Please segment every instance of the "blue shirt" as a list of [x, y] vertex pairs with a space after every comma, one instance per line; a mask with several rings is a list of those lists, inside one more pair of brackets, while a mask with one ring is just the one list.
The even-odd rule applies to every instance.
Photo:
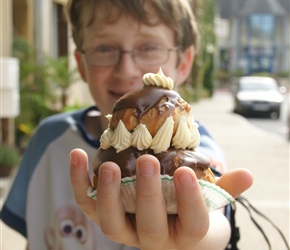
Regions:
[[[93, 110], [97, 110], [95, 106], [89, 108], [56, 115], [47, 118], [42, 121], [37, 128], [26, 150], [21, 164], [13, 185], [1, 212], [1, 219], [9, 226], [28, 238], [29, 245], [31, 250], [35, 250], [44, 249], [44, 245], [49, 249], [74, 249], [131, 250], [136, 248], [124, 246], [116, 243], [106, 238], [97, 225], [85, 217], [75, 203], [73, 193], [70, 182], [70, 175], [69, 171], [70, 161], [69, 155], [71, 150], [75, 148], [81, 148], [85, 150], [89, 157], [90, 166], [96, 150], [99, 146], [99, 140], [94, 140], [85, 129], [84, 122], [87, 113]], [[203, 125], [199, 122], [199, 130], [201, 137], [201, 143], [197, 150], [205, 154], [211, 159], [212, 163], [219, 167], [224, 166], [224, 158], [221, 150], [212, 137]]]

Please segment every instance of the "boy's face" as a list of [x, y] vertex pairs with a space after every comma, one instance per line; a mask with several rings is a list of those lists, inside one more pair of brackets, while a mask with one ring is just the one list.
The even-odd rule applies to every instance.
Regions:
[[[142, 76], [148, 72], [156, 73], [161, 66], [165, 75], [171, 77], [174, 81], [176, 86], [185, 80], [188, 73], [183, 73], [183, 66], [177, 66], [178, 58], [178, 52], [174, 51], [169, 52], [169, 57], [166, 62], [152, 66], [143, 66], [136, 63], [130, 53], [122, 53], [120, 60], [116, 64], [108, 66], [94, 66], [90, 64], [83, 53], [76, 51], [75, 55], [77, 60], [80, 73], [83, 79], [88, 83], [91, 94], [101, 112], [105, 115], [111, 113], [115, 102], [124, 94], [134, 89], [142, 87]], [[98, 47], [106, 50], [112, 48], [117, 48], [124, 51], [130, 51], [133, 49], [152, 44], [169, 48], [175, 47], [173, 31], [163, 24], [156, 26], [150, 27], [143, 24], [139, 25], [135, 20], [129, 17], [122, 15], [116, 22], [108, 24], [100, 21], [96, 18], [93, 24], [83, 29], [83, 42], [82, 49], [85, 50]], [[188, 62], [190, 65], [191, 68], [191, 62]]]

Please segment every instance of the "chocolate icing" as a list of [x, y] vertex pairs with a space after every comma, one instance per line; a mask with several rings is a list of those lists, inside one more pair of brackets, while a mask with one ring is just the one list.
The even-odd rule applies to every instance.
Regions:
[[[178, 100], [182, 98], [180, 96], [177, 92], [159, 87], [153, 86], [144, 86], [143, 88], [132, 91], [126, 94], [116, 102], [113, 109], [113, 113], [118, 110], [130, 108], [135, 108], [136, 110], [135, 116], [139, 119], [151, 109], [157, 107], [161, 115], [162, 111], [162, 107], [166, 107], [166, 110], [169, 111], [174, 110], [175, 106], [179, 106], [182, 111], [184, 107], [178, 103]], [[168, 100], [160, 104], [160, 101], [165, 97]]]
[[[167, 174], [171, 176], [178, 167], [185, 166], [192, 168], [200, 180], [206, 174], [206, 170], [209, 168], [210, 163], [207, 157], [200, 153], [192, 150], [174, 149], [176, 148], [171, 147], [165, 152], [154, 154], [153, 150], [147, 149], [141, 151], [132, 146], [118, 153], [113, 146], [105, 150], [101, 148], [98, 149], [93, 162], [93, 167], [95, 175], [98, 176], [98, 170], [101, 164], [108, 161], [113, 161], [120, 166], [122, 178], [135, 175], [136, 173], [136, 159], [140, 156], [146, 154], [154, 155], [160, 161], [160, 174]], [[190, 107], [180, 96], [177, 92], [159, 87], [153, 86], [144, 86], [144, 87], [127, 93], [115, 103], [113, 110], [113, 114], [119, 110], [132, 108], [135, 109], [134, 114], [139, 121], [150, 109], [157, 108], [159, 113], [166, 112], [170, 115], [171, 111], [178, 107], [179, 107], [182, 112], [185, 108], [182, 105], [186, 104]]]
[[129, 148], [118, 153], [116, 151], [113, 147], [108, 148], [110, 149], [104, 150], [100, 148], [98, 149], [94, 159], [93, 164], [94, 173], [98, 176], [98, 170], [100, 166], [103, 162], [110, 161], [115, 162], [121, 168], [121, 172], [122, 178], [128, 176], [132, 176], [136, 174], [135, 170], [136, 160], [139, 156], [146, 154], [150, 154], [155, 156], [159, 161], [161, 166], [160, 170], [160, 174], [167, 174], [172, 176], [175, 170], [179, 167], [183, 166], [187, 166], [193, 169], [199, 179], [203, 176], [203, 171], [209, 168], [210, 163], [207, 157], [200, 153], [195, 151], [170, 148], [165, 152], [160, 153], [155, 155], [151, 149], [147, 149], [140, 151], [133, 147], [129, 147]]

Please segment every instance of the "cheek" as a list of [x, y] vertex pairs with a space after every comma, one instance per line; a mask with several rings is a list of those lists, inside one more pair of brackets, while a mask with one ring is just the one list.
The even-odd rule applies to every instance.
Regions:
[[107, 85], [108, 78], [106, 74], [102, 71], [101, 73], [99, 70], [95, 69], [88, 69], [87, 72], [87, 83], [90, 90], [91, 94], [93, 97], [95, 102], [97, 102], [99, 97], [103, 95], [102, 94], [105, 90], [105, 88]]
[[98, 89], [102, 89], [102, 86], [105, 86], [109, 79], [110, 73], [103, 69], [90, 67], [87, 70], [87, 82], [89, 86], [89, 87], [92, 91]]
[[102, 80], [106, 78], [106, 70], [104, 68], [100, 68], [96, 67], [87, 66], [86, 70], [86, 74], [89, 81], [91, 82], [95, 82], [104, 81]]

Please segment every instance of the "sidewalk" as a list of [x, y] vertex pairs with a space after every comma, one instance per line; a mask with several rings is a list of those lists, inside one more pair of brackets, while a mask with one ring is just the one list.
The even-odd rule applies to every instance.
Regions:
[[[265, 131], [252, 125], [244, 118], [236, 114], [232, 113], [232, 96], [227, 92], [217, 91], [213, 98], [202, 100], [192, 105], [192, 112], [195, 118], [203, 122], [224, 151], [228, 169], [239, 168], [247, 168], [254, 174], [254, 185], [243, 194], [253, 205], [272, 220], [282, 231], [285, 235], [289, 245], [289, 157], [289, 142], [285, 139], [274, 134]], [[256, 249], [261, 250], [268, 249], [266, 242], [259, 231], [255, 227], [246, 211], [242, 206], [238, 205], [237, 210], [237, 223], [240, 227], [241, 240], [238, 245], [241, 250], [249, 250]], [[282, 250], [286, 249], [278, 233], [271, 227], [269, 223], [254, 216], [261, 225], [270, 241], [273, 250]]]
[[[289, 142], [278, 136], [264, 131], [248, 123], [246, 119], [231, 112], [232, 108], [232, 99], [228, 92], [217, 91], [213, 98], [202, 100], [192, 105], [192, 112], [195, 118], [202, 121], [223, 149], [227, 163], [229, 169], [238, 168], [249, 168], [254, 175], [255, 181], [251, 189], [244, 194], [259, 210], [267, 215], [283, 232], [289, 241]], [[238, 206], [237, 219], [237, 223], [240, 227], [241, 239], [238, 246], [242, 250], [249, 250], [256, 249], [261, 250], [268, 249], [265, 241], [260, 233], [251, 221], [248, 215], [243, 207]], [[1, 222], [0, 226], [1, 234], [0, 242], [1, 240], [0, 250], [25, 250], [25, 240], [20, 236], [14, 233]], [[266, 222], [257, 218], [261, 224], [271, 243], [273, 250], [281, 250], [286, 249], [282, 241], [276, 231]], [[3, 189], [5, 196], [10, 186], [10, 181], [8, 180], [1, 180], [1, 207], [3, 199]]]

